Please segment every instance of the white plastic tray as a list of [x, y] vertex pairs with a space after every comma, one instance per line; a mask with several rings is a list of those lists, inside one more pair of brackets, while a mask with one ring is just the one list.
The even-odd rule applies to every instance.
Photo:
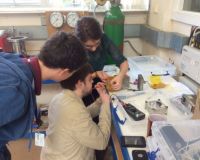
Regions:
[[200, 134], [199, 136], [200, 130], [200, 120], [184, 120], [186, 121], [168, 122], [154, 122], [152, 126], [152, 133], [153, 137], [157, 137], [154, 139], [156, 140], [158, 145], [166, 160], [199, 160], [200, 158]]
[[129, 57], [127, 58], [128, 60], [130, 70], [129, 72], [130, 76], [134, 76], [138, 74], [142, 74], [147, 81], [148, 76], [149, 76], [152, 74], [160, 74], [158, 75], [168, 74], [172, 76], [176, 75], [176, 67], [173, 65], [169, 63], [168, 63], [159, 57], [154, 55], [149, 55], [151, 56], [141, 56]]

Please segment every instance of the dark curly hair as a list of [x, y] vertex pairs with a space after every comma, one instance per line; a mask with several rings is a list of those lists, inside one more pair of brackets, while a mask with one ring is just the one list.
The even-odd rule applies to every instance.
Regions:
[[60, 82], [62, 88], [73, 90], [77, 89], [75, 87], [75, 86], [79, 80], [83, 82], [84, 82], [86, 77], [87, 77], [88, 74], [93, 73], [93, 69], [91, 65], [88, 63], [85, 64], [77, 71], [70, 77], [67, 79]]
[[102, 34], [102, 30], [101, 27], [99, 23], [95, 18], [87, 16], [80, 18], [77, 23], [76, 25], [75, 32], [76, 36], [83, 42], [85, 42], [89, 40], [97, 40], [101, 38], [103, 33]]
[[88, 61], [87, 60], [86, 54], [84, 48], [81, 43], [80, 40], [73, 35], [65, 32], [56, 32], [51, 38], [46, 41], [41, 50], [38, 56], [38, 57], [44, 64], [46, 66], [50, 68], [60, 68], [64, 69], [67, 68], [71, 70], [72, 71], [77, 69]]

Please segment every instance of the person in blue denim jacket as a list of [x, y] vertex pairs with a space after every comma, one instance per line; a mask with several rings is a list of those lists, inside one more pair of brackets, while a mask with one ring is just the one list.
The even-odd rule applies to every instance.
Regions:
[[[35, 116], [37, 119], [37, 114], [36, 95], [39, 95], [41, 92], [41, 85], [43, 80], [51, 80], [59, 82], [68, 78], [87, 62], [87, 59], [84, 48], [81, 43], [74, 35], [68, 34], [64, 32], [57, 32], [56, 34], [46, 41], [41, 50], [38, 56], [26, 58], [27, 57], [22, 57], [18, 54], [10, 53], [6, 53], [0, 52], [0, 160], [11, 160], [11, 155], [6, 145], [9, 141], [16, 140], [24, 137], [31, 131], [33, 122]], [[34, 117], [34, 112], [36, 113]]]

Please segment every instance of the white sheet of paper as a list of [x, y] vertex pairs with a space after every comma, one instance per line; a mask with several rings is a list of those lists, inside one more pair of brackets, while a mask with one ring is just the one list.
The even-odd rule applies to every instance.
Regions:
[[45, 140], [45, 135], [42, 133], [35, 133], [35, 145], [38, 146], [43, 147], [45, 143], [44, 138]]

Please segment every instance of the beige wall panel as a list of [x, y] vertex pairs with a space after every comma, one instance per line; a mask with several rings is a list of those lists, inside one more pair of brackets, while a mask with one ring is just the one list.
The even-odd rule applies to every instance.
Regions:
[[39, 14], [0, 14], [0, 26], [28, 26], [32, 25], [39, 26], [41, 25], [41, 15]]
[[45, 42], [45, 40], [36, 40], [34, 41], [26, 41], [25, 44], [27, 52], [31, 52], [32, 54], [37, 53], [39, 53], [39, 51]]
[[173, 32], [175, 32], [186, 35], [186, 36], [190, 36], [191, 29], [191, 25], [185, 24], [180, 22], [174, 21], [173, 20], [172, 28]]
[[165, 1], [161, 0], [151, 0], [150, 9], [148, 24], [151, 26], [164, 31], [171, 31], [171, 24], [172, 26], [171, 20], [171, 16], [173, 5], [173, 0], [169, 0]]

